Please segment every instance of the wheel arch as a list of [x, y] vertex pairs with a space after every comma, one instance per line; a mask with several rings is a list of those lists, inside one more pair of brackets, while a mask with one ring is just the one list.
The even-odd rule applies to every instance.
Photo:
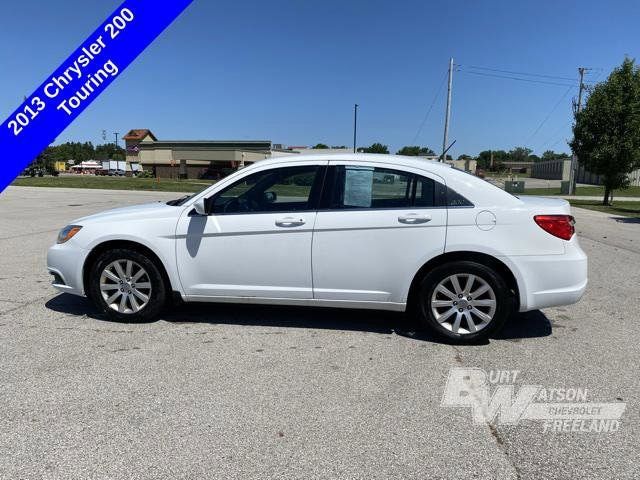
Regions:
[[439, 266], [456, 261], [473, 261], [493, 268], [497, 273], [501, 275], [509, 288], [513, 292], [515, 304], [514, 309], [518, 311], [520, 304], [520, 289], [516, 277], [510, 268], [501, 260], [491, 255], [484, 253], [472, 251], [454, 251], [441, 254], [431, 259], [420, 268], [415, 274], [411, 283], [407, 297], [407, 310], [411, 309], [415, 303], [416, 297], [418, 293], [421, 279], [425, 276], [427, 272]]
[[164, 264], [158, 255], [149, 247], [141, 243], [130, 240], [107, 240], [94, 246], [86, 258], [83, 265], [82, 274], [83, 286], [85, 295], [89, 296], [88, 280], [89, 282], [89, 271], [99, 255], [106, 251], [121, 248], [133, 250], [149, 257], [156, 265], [161, 273], [166, 290], [170, 295], [173, 290], [177, 290], [172, 287], [171, 281]]

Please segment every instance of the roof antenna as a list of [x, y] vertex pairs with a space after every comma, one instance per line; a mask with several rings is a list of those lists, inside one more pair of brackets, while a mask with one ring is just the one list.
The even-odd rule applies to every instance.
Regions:
[[439, 160], [440, 162], [444, 162], [445, 160], [446, 154], [456, 142], [458, 140], [454, 140], [443, 152]]

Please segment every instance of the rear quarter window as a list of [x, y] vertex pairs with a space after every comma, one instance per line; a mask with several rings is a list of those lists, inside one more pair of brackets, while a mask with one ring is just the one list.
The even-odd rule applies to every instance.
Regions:
[[445, 187], [445, 205], [448, 207], [474, 207], [473, 203], [463, 196], [454, 190], [449, 187]]
[[472, 207], [475, 205], [462, 195], [451, 188], [439, 182], [435, 182], [435, 205], [455, 208], [456, 207]]

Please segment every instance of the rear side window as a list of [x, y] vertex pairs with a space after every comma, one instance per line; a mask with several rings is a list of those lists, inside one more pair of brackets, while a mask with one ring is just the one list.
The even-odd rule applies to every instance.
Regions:
[[433, 179], [407, 172], [390, 169], [348, 165], [332, 167], [329, 172], [325, 188], [325, 193], [321, 208], [338, 209], [360, 209], [364, 208], [379, 209], [396, 209], [416, 207], [421, 208], [454, 207], [473, 207], [472, 203], [458, 193]]
[[389, 169], [357, 166], [339, 166], [335, 168], [330, 209], [371, 208], [375, 209], [396, 208], [405, 208], [411, 206], [412, 196], [411, 184], [412, 174]]
[[[433, 179], [415, 175], [415, 181], [416, 185], [414, 206], [419, 207], [428, 207], [439, 206], [439, 203], [436, 198], [436, 183]], [[439, 183], [437, 185], [443, 188], [445, 187]]]

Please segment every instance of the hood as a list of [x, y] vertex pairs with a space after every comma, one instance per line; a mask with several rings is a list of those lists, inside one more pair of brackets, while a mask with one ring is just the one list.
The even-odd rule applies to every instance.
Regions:
[[174, 206], [168, 205], [164, 202], [153, 202], [144, 204], [117, 208], [105, 211], [95, 214], [87, 216], [75, 220], [70, 224], [78, 224], [83, 225], [89, 223], [95, 223], [104, 221], [125, 220], [147, 219], [154, 218], [163, 218], [175, 216], [177, 217], [184, 208], [180, 206]]

